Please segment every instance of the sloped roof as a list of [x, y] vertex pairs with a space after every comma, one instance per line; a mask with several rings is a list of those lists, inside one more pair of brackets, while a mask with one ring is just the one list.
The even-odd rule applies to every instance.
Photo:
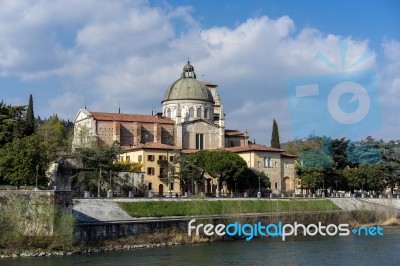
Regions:
[[169, 150], [174, 150], [178, 148], [175, 146], [159, 143], [151, 142], [149, 142], [145, 144], [139, 143], [138, 145], [132, 146], [124, 146], [121, 148], [125, 151], [137, 150], [144, 149], [150, 149]]
[[174, 120], [167, 118], [162, 118], [155, 116], [148, 115], [128, 114], [113, 113], [99, 112], [90, 112], [90, 113], [94, 118], [95, 120], [102, 121], [110, 121], [131, 122], [152, 123], [170, 124], [174, 124]]
[[238, 130], [230, 130], [226, 129], [225, 131], [225, 135], [228, 136], [243, 136], [246, 135], [242, 132]]
[[280, 154], [284, 157], [297, 158], [298, 156], [293, 154], [287, 153], [283, 152], [285, 153]]
[[196, 118], [198, 119], [195, 119], [183, 122], [183, 124], [192, 124], [194, 123], [203, 122], [210, 125], [214, 127], [220, 127], [212, 123], [205, 119], [201, 118]]
[[281, 153], [285, 151], [282, 149], [273, 148], [268, 146], [257, 144], [249, 144], [248, 146], [244, 146], [234, 147], [225, 148], [225, 150], [237, 153], [243, 152], [254, 151], [262, 151], [275, 152], [279, 152]]

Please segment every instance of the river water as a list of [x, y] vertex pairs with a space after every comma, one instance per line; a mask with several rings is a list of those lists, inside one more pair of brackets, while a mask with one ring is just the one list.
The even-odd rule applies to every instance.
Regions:
[[189, 245], [162, 247], [139, 249], [134, 250], [106, 252], [89, 255], [77, 255], [62, 257], [28, 258], [21, 258], [0, 260], [0, 265], [12, 266], [16, 265], [33, 266], [54, 266], [81, 265], [90, 266], [115, 265], [119, 266], [130, 265], [251, 265], [380, 265], [400, 265], [400, 226], [384, 227], [384, 235], [371, 237], [364, 236], [328, 237], [292, 237], [283, 242], [277, 238], [260, 238], [249, 241], [241, 240]]

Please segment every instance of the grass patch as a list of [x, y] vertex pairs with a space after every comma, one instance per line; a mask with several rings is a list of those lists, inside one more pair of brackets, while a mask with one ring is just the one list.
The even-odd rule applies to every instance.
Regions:
[[306, 212], [325, 211], [340, 210], [336, 205], [329, 200], [258, 200], [239, 200], [235, 201], [227, 200], [193, 200], [189, 201], [157, 201], [135, 202], [118, 202], [119, 206], [131, 216], [134, 217], [152, 217], [175, 216], [209, 215], [232, 214], [257, 213], [295, 212]]

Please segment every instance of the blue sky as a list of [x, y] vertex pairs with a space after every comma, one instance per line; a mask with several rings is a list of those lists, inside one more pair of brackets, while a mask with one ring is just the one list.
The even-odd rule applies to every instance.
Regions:
[[189, 56], [198, 76], [217, 84], [227, 115], [226, 128], [246, 129], [258, 143], [269, 144], [273, 117], [277, 120], [282, 141], [297, 137], [293, 133], [286, 90], [287, 81], [296, 78], [333, 74], [337, 72], [314, 59], [317, 52], [321, 52], [337, 64], [340, 58], [338, 40], [347, 39], [347, 56], [350, 63], [368, 49], [372, 56], [355, 70], [371, 69], [376, 72], [382, 126], [380, 130], [359, 132], [359, 137], [372, 136], [385, 139], [399, 139], [400, 121], [397, 117], [400, 94], [400, 15], [400, 3], [396, 1], [234, 1], [138, 1], [74, 0], [42, 1], [24, 0], [18, 1], [4, 0], [0, 12], [0, 99], [12, 104], [26, 104], [30, 93], [34, 96], [35, 114], [45, 118], [54, 113], [70, 121], [86, 101], [89, 110], [115, 112], [120, 104], [122, 112], [131, 113], [150, 114], [152, 107], [160, 110], [160, 102], [167, 87], [180, 76], [181, 70]]

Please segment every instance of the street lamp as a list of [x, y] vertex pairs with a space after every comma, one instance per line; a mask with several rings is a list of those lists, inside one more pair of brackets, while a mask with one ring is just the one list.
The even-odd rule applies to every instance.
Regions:
[[39, 190], [38, 187], [38, 177], [39, 165], [37, 165], [36, 168], [36, 185], [35, 190]]
[[110, 169], [109, 173], [110, 177], [110, 181], [109, 190], [107, 193], [107, 197], [112, 198], [113, 196], [113, 194], [111, 186], [112, 184], [111, 185], [112, 179], [112, 172]]
[[364, 180], [362, 182], [362, 188], [361, 197], [364, 198], [365, 197], [364, 194], [363, 190]]
[[335, 196], [339, 195], [338, 194], [337, 183], [338, 181], [337, 180], [335, 181], [336, 185], [336, 192], [335, 190], [336, 195]]
[[[260, 183], [260, 176], [258, 176], [259, 186], [259, 187], [257, 195], [258, 198], [261, 198], [261, 194]], [[260, 161], [257, 161], [257, 170], [259, 173], [260, 169], [259, 171], [260, 165]]]

